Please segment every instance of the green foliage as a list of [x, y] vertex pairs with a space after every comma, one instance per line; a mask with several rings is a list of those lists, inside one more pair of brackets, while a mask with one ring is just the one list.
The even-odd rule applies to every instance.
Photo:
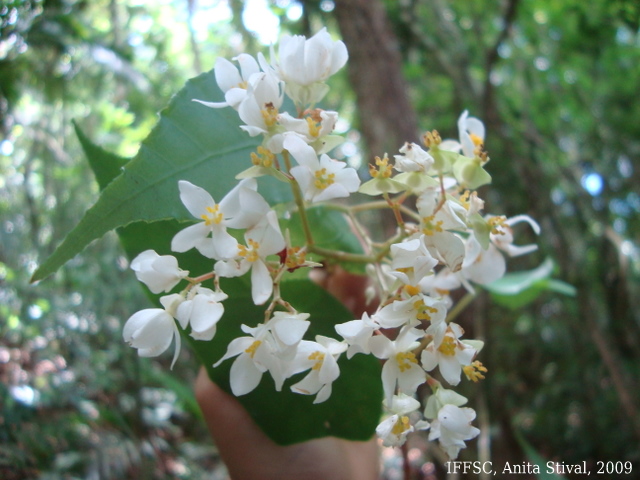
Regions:
[[554, 269], [554, 265], [551, 259], [546, 259], [540, 266], [532, 270], [507, 273], [501, 278], [483, 287], [491, 293], [491, 297], [496, 303], [514, 310], [518, 310], [535, 301], [543, 292], [552, 292], [574, 297], [576, 294], [575, 288], [565, 282], [551, 278]]

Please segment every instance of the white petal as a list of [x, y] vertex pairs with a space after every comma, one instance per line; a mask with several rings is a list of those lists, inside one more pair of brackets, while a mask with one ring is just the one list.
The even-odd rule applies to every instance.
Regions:
[[242, 354], [233, 362], [230, 372], [230, 384], [233, 394], [237, 396], [246, 394], [254, 390], [260, 382], [263, 372], [258, 369], [248, 354]]
[[182, 202], [190, 213], [196, 218], [201, 219], [202, 215], [207, 213], [207, 207], [215, 207], [215, 202], [209, 193], [205, 190], [185, 180], [180, 180], [178, 184], [180, 192], [180, 197]]
[[255, 305], [262, 305], [267, 301], [273, 292], [273, 281], [266, 265], [263, 261], [259, 260], [253, 263], [251, 275], [252, 293], [252, 298]]
[[202, 222], [199, 223], [189, 226], [177, 233], [173, 238], [171, 244], [171, 250], [175, 252], [185, 252], [197, 246], [207, 236], [211, 229]]

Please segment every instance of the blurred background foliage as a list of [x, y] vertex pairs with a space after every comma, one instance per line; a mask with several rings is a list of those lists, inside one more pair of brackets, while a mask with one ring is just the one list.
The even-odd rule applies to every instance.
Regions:
[[[185, 348], [173, 372], [168, 371], [168, 356], [143, 361], [121, 341], [121, 327], [130, 314], [148, 305], [113, 234], [92, 245], [50, 279], [34, 286], [28, 281], [38, 262], [51, 253], [96, 198], [98, 190], [73, 131], [72, 120], [95, 142], [122, 156], [131, 157], [156, 120], [157, 114], [188, 78], [211, 68], [216, 57], [266, 49], [279, 31], [312, 34], [324, 25], [348, 44], [354, 65], [333, 80], [336, 87], [326, 102], [345, 118], [339, 129], [354, 128], [336, 155], [363, 166], [373, 155], [393, 154], [406, 138], [437, 127], [443, 137], [456, 138], [456, 119], [464, 108], [485, 121], [493, 186], [485, 191], [486, 211], [513, 215], [526, 212], [540, 221], [543, 231], [537, 240], [518, 230], [519, 243], [540, 242], [540, 251], [509, 263], [513, 270], [533, 269], [550, 257], [556, 264], [556, 277], [577, 287], [575, 298], [545, 292], [515, 309], [482, 293], [464, 315], [464, 329], [488, 342], [481, 359], [490, 370], [486, 380], [467, 389], [484, 435], [462, 454], [464, 459], [521, 462], [527, 458], [522, 437], [545, 458], [567, 463], [618, 460], [640, 461], [640, 252], [640, 104], [637, 99], [640, 82], [640, 7], [636, 0], [477, 0], [471, 3], [448, 0], [306, 0], [162, 0], [0, 0], [0, 446], [0, 479], [30, 478], [225, 478], [190, 391], [197, 364]], [[417, 442], [416, 476], [443, 472], [437, 452]], [[386, 49], [373, 54], [365, 48], [377, 42]], [[388, 124], [372, 124], [374, 113]]]

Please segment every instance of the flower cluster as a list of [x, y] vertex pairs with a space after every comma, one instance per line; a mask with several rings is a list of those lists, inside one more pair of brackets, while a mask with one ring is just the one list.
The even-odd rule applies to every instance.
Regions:
[[[145, 250], [130, 264], [137, 276], [153, 293], [168, 293], [160, 299], [163, 308], [146, 309], [133, 315], [124, 326], [124, 339], [143, 356], [158, 356], [175, 341], [174, 363], [180, 347], [179, 327], [197, 340], [211, 340], [224, 313], [225, 294], [220, 287], [220, 279], [251, 274], [251, 296], [255, 305], [265, 305], [264, 319], [256, 325], [242, 325], [243, 336], [233, 339], [214, 367], [232, 358], [230, 384], [234, 395], [244, 395], [256, 388], [266, 372], [280, 391], [288, 378], [308, 372], [289, 387], [293, 392], [315, 396], [314, 403], [325, 402], [331, 395], [333, 382], [340, 378], [339, 356], [372, 355], [383, 361], [381, 379], [388, 416], [376, 428], [385, 445], [401, 445], [411, 431], [428, 430], [452, 459], [480, 431], [471, 425], [476, 413], [464, 405], [468, 400], [444, 386], [457, 386], [463, 378], [477, 382], [488, 370], [476, 359], [484, 342], [465, 338], [463, 328], [455, 322], [453, 291], [461, 288], [473, 294], [475, 285], [485, 285], [502, 277], [506, 270], [506, 257], [532, 252], [536, 245], [515, 246], [512, 226], [525, 221], [538, 234], [537, 222], [525, 215], [509, 218], [482, 213], [485, 205], [476, 190], [492, 180], [484, 167], [490, 159], [484, 149], [485, 125], [464, 111], [458, 121], [459, 140], [442, 140], [437, 131], [426, 132], [421, 145], [407, 142], [391, 160], [386, 154], [370, 165], [368, 181], [362, 183], [356, 170], [328, 155], [343, 139], [332, 133], [339, 114], [315, 107], [328, 91], [326, 80], [347, 62], [346, 47], [323, 30], [311, 38], [285, 36], [270, 59], [241, 54], [232, 62], [220, 58], [215, 65], [215, 78], [226, 99], [222, 104], [193, 99], [209, 108], [235, 108], [249, 136], [261, 136], [262, 144], [251, 156], [251, 166], [237, 176], [238, 184], [217, 203], [207, 191], [187, 181], [179, 181], [180, 200], [196, 221], [173, 237], [171, 248], [175, 253], [195, 249], [214, 264], [212, 271], [193, 278], [179, 267], [176, 258]], [[317, 336], [312, 340], [304, 339], [315, 312], [300, 312], [280, 294], [280, 284], [290, 271], [320, 266], [305, 257], [309, 253], [327, 262], [362, 261], [370, 275], [371, 312], [335, 326], [336, 338]], [[345, 198], [355, 193], [383, 198], [358, 204], [357, 210], [345, 204], [335, 205], [348, 216], [361, 237], [365, 254], [352, 259], [347, 253], [315, 248], [312, 227], [304, 213], [310, 204]], [[382, 207], [391, 209], [398, 227], [386, 242], [373, 242], [356, 213]], [[294, 204], [273, 209], [258, 191], [258, 176], [270, 175], [292, 187]], [[297, 210], [304, 227], [305, 243], [294, 246], [280, 226], [281, 217]], [[422, 409], [416, 391], [425, 382], [432, 390]], [[281, 111], [285, 95], [293, 100], [296, 115]], [[170, 293], [183, 280], [189, 284], [178, 293]], [[414, 197], [415, 208], [408, 207], [407, 198]], [[202, 286], [209, 280], [213, 288]]]

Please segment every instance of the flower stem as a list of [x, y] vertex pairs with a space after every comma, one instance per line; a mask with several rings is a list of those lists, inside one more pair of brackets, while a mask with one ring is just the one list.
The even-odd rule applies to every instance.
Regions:
[[[300, 217], [306, 242], [309, 247], [313, 246], [314, 242], [313, 236], [310, 228], [308, 219], [301, 190], [299, 185], [295, 178], [291, 177], [291, 187], [294, 198]], [[288, 150], [282, 150], [282, 155], [288, 174], [292, 168]]]

